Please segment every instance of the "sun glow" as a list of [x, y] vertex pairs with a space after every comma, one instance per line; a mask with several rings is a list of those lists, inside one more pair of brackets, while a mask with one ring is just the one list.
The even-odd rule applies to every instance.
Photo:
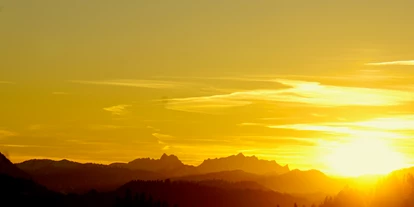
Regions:
[[356, 139], [348, 143], [339, 145], [333, 149], [333, 152], [327, 157], [329, 165], [334, 174], [345, 176], [353, 176], [381, 174], [387, 174], [394, 170], [402, 168], [406, 166], [405, 160], [403, 155], [393, 150], [389, 143], [381, 139]]

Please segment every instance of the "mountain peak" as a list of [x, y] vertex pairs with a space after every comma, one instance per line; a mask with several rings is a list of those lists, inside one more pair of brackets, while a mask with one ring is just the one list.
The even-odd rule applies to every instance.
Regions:
[[246, 157], [242, 152], [236, 155], [232, 155], [228, 157], [212, 159], [205, 160], [198, 168], [201, 172], [206, 173], [225, 171], [240, 170], [250, 173], [261, 174], [265, 174], [270, 172], [279, 174], [289, 172], [289, 168], [280, 166], [279, 164], [274, 161], [261, 160], [254, 156]]
[[165, 153], [161, 156], [160, 160], [171, 161], [178, 161], [182, 162], [178, 159], [178, 157], [174, 155], [168, 155]]
[[245, 155], [243, 153], [239, 153], [235, 156], [239, 157], [243, 157], [244, 159]]
[[167, 172], [180, 169], [185, 166], [179, 159], [177, 156], [173, 155], [168, 155], [164, 153], [159, 159], [142, 158], [136, 159], [128, 163], [127, 166], [132, 169], [146, 170], [151, 171], [164, 173]]
[[163, 153], [163, 154], [160, 159], [160, 160], [167, 159], [168, 159], [169, 156], [165, 153]]

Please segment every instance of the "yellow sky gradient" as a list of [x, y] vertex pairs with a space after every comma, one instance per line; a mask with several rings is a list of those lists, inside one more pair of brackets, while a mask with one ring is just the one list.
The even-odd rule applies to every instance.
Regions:
[[316, 168], [328, 173], [336, 173], [327, 157], [338, 156], [338, 146], [351, 146], [357, 139], [373, 139], [386, 143], [388, 149], [402, 155], [405, 165], [414, 165], [414, 28], [412, 24], [414, 2], [401, 0], [391, 1], [357, 0], [339, 1], [260, 1], [235, 0], [221, 1], [135, 1], [83, 0], [61, 1], [50, 0], [28, 1], [0, 0], [0, 151], [7, 152], [14, 162], [35, 158], [66, 159], [106, 163], [131, 160], [140, 157], [158, 158], [162, 153], [175, 154], [186, 164], [200, 164], [204, 159], [232, 155], [240, 152], [266, 159], [273, 159], [292, 168], [308, 169]]

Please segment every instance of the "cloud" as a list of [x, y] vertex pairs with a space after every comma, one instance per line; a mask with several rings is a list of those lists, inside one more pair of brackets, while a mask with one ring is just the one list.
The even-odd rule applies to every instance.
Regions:
[[397, 131], [401, 130], [406, 131], [410, 131], [410, 130], [414, 131], [414, 115], [402, 115], [404, 116], [385, 117], [373, 119], [365, 121], [357, 122], [353, 123], [355, 126], [369, 128], [380, 130], [392, 130]]
[[174, 99], [169, 99], [166, 108], [175, 110], [191, 112], [208, 113], [213, 113], [217, 109], [225, 109], [231, 107], [248, 105], [252, 103], [251, 101], [241, 100], [236, 99], [240, 95], [237, 91], [236, 93], [232, 93], [223, 95], [218, 95], [199, 97], [180, 98]]
[[14, 82], [6, 81], [0, 81], [0, 84], [14, 84]]
[[17, 136], [18, 134], [14, 132], [6, 130], [0, 130], [0, 139], [3, 138], [8, 137]]
[[260, 123], [255, 123], [249, 122], [246, 122], [238, 124], [238, 126], [263, 126], [266, 124]]
[[174, 82], [170, 81], [152, 80], [144, 80], [124, 79], [118, 79], [116, 80], [112, 80], [94, 81], [74, 80], [70, 81], [70, 82], [83, 84], [102, 85], [123, 86], [130, 87], [147, 88], [158, 89], [162, 89], [175, 88], [183, 85], [183, 83]]
[[176, 138], [170, 135], [158, 133], [153, 133], [152, 135], [158, 139], [161, 140], [172, 140]]
[[218, 109], [224, 109], [232, 107], [249, 105], [255, 101], [264, 101], [281, 102], [305, 104], [327, 107], [344, 106], [386, 106], [403, 104], [410, 101], [414, 101], [414, 93], [400, 90], [381, 89], [325, 85], [315, 82], [303, 81], [284, 79], [277, 79], [276, 81], [289, 87], [280, 89], [268, 90], [250, 90], [218, 95], [194, 97], [169, 99], [167, 109], [193, 112], [210, 113], [214, 112]]
[[399, 65], [410, 66], [414, 66], [414, 60], [404, 60], [400, 61], [394, 61], [384, 62], [368, 63], [364, 65], [374, 66], [378, 66], [395, 65]]
[[145, 128], [152, 130], [152, 131], [156, 131], [158, 132], [161, 130], [157, 128], [152, 126], [148, 126]]
[[175, 137], [174, 137], [170, 135], [158, 133], [153, 133], [152, 135], [157, 138], [158, 145], [159, 144], [163, 146], [162, 150], [168, 150], [172, 147], [170, 145], [166, 143], [166, 141], [170, 141], [175, 140]]
[[109, 107], [103, 108], [103, 110], [110, 112], [114, 115], [123, 115], [127, 113], [126, 108], [131, 107], [131, 105], [127, 105], [121, 104], [123, 105], [117, 105]]
[[330, 122], [311, 124], [296, 124], [290, 125], [268, 126], [271, 128], [287, 128], [303, 130], [324, 130], [342, 132], [348, 132], [355, 129], [362, 130], [378, 130], [385, 131], [383, 130], [392, 131], [414, 131], [414, 115], [397, 115], [399, 116], [387, 117], [374, 118], [369, 120], [350, 122]]
[[353, 137], [360, 138], [364, 137], [367, 138], [385, 138], [402, 139], [406, 139], [410, 138], [408, 131], [414, 131], [414, 115], [406, 115], [404, 116], [400, 116], [377, 118], [362, 121], [350, 122], [331, 122], [308, 124], [299, 124], [277, 125], [269, 125], [268, 128], [281, 129], [289, 129], [311, 131], [318, 131], [331, 134], [346, 135]]

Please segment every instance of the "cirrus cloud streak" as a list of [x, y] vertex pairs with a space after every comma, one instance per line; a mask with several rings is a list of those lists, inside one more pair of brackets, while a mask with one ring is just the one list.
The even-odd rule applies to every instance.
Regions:
[[208, 113], [218, 109], [223, 109], [232, 107], [248, 105], [256, 101], [284, 102], [314, 105], [324, 107], [351, 106], [390, 106], [403, 104], [414, 100], [414, 93], [400, 90], [355, 87], [324, 85], [318, 82], [301, 81], [285, 79], [277, 79], [276, 81], [284, 85], [288, 86], [288, 88], [269, 90], [254, 90], [240, 91], [226, 94], [206, 96], [169, 99], [167, 108], [174, 110]]
[[374, 66], [378, 66], [395, 65], [410, 66], [414, 66], [414, 60], [403, 60], [399, 61], [394, 61], [382, 62], [368, 63], [364, 65]]

